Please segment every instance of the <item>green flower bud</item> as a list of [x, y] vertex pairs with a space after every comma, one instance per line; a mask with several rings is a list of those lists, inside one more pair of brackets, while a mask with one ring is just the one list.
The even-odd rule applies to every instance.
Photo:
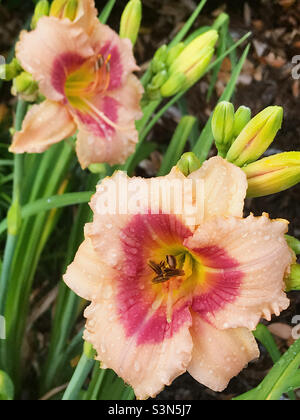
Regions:
[[0, 66], [0, 79], [3, 79], [7, 81], [10, 81], [16, 77], [22, 72], [22, 68], [20, 64], [16, 58], [15, 58], [8, 64], [4, 64]]
[[166, 69], [166, 62], [168, 54], [168, 50], [167, 45], [164, 45], [160, 47], [156, 52], [151, 63], [151, 71], [155, 74], [161, 72], [161, 71]]
[[182, 41], [181, 43], [179, 43], [170, 49], [167, 55], [166, 63], [168, 68], [172, 65], [172, 64], [178, 57], [181, 54], [185, 47], [185, 45]]
[[276, 106], [272, 106], [267, 108], [254, 117], [246, 126], [239, 135], [230, 148], [226, 157], [228, 161], [233, 163], [241, 167], [248, 163], [256, 161], [268, 148], [273, 141], [282, 124], [283, 116], [283, 108]]
[[32, 75], [26, 72], [23, 72], [13, 80], [13, 84], [12, 93], [15, 95], [21, 94], [24, 99], [25, 100], [29, 102], [31, 101], [35, 101], [37, 97], [39, 91], [38, 88], [38, 83], [33, 79]]
[[51, 5], [50, 12], [50, 16], [53, 16], [59, 18], [63, 18], [64, 11], [65, 7], [68, 2], [68, 0], [54, 0]]
[[246, 173], [248, 181], [248, 191], [247, 193], [248, 197], [258, 197], [270, 195], [279, 192], [283, 191], [295, 185], [300, 182], [300, 152], [285, 152], [261, 159], [244, 167], [243, 170]]
[[90, 164], [88, 168], [91, 173], [96, 174], [103, 174], [103, 176], [106, 172], [106, 165], [104, 164]]
[[53, 16], [61, 19], [63, 18], [67, 18], [73, 22], [76, 18], [78, 10], [78, 6], [79, 4], [78, 0], [54, 0], [51, 6], [50, 11], [50, 16]]
[[235, 138], [238, 137], [241, 132], [250, 121], [251, 119], [251, 109], [247, 107], [243, 106], [239, 107], [235, 114], [234, 128], [234, 132], [233, 134]]
[[69, 20], [73, 21], [76, 19], [78, 8], [78, 0], [69, 0], [66, 6], [65, 7], [63, 16], [64, 18], [68, 18]]
[[177, 168], [186, 176], [190, 175], [193, 172], [197, 170], [201, 167], [201, 162], [193, 152], [188, 152], [183, 154], [181, 158], [178, 162], [177, 164]]
[[35, 8], [34, 14], [31, 23], [31, 29], [35, 29], [38, 21], [41, 17], [50, 15], [49, 14], [50, 8], [49, 2], [46, 0], [40, 0], [37, 4]]
[[214, 30], [210, 30], [201, 35], [196, 38], [185, 47], [182, 52], [174, 61], [170, 67], [169, 74], [180, 72], [187, 74], [191, 73], [192, 69], [196, 66], [197, 67], [199, 61], [201, 61], [203, 57], [207, 55], [208, 49], [214, 51], [214, 47], [218, 40], [218, 32]]
[[166, 70], [162, 70], [162, 71], [158, 73], [153, 77], [151, 82], [147, 87], [147, 89], [152, 91], [157, 90], [159, 90], [161, 86], [165, 83], [168, 77], [168, 74]]
[[93, 347], [89, 342], [85, 341], [84, 344], [84, 352], [83, 350], [84, 355], [90, 359], [94, 359], [96, 354], [96, 353]]
[[125, 8], [121, 18], [120, 31], [120, 38], [126, 38], [130, 39], [133, 45], [135, 45], [138, 35], [141, 23], [142, 17], [142, 5], [141, 0], [130, 0]]
[[[214, 30], [210, 30], [191, 41], [188, 45], [183, 48], [181, 52], [174, 50], [174, 59], [171, 63], [171, 54], [172, 50], [170, 50], [170, 54], [167, 58], [169, 67], [168, 70], [169, 74], [169, 78], [166, 83], [162, 86], [161, 92], [162, 96], [167, 97], [174, 95], [181, 91], [187, 89], [198, 81], [206, 71], [208, 66], [210, 63], [214, 53], [214, 48], [218, 38], [218, 33]], [[183, 47], [180, 46], [179, 49]]]
[[298, 264], [293, 264], [291, 268], [291, 272], [289, 276], [286, 280], [286, 290], [287, 292], [294, 291], [299, 291], [300, 289], [300, 265]]
[[218, 104], [213, 114], [212, 121], [212, 130], [216, 145], [220, 155], [224, 157], [231, 145], [234, 129], [235, 116], [233, 104], [227, 101], [223, 101]]
[[287, 242], [290, 248], [293, 250], [296, 255], [300, 255], [300, 243], [299, 239], [298, 239], [294, 237], [289, 235], [285, 235]]

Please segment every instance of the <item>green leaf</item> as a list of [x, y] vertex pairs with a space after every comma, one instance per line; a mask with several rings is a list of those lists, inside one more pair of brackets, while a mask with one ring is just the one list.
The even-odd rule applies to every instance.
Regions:
[[[213, 143], [213, 137], [211, 125], [212, 115], [211, 115], [202, 132], [193, 150], [193, 152], [197, 155], [201, 162], [203, 162], [206, 160]], [[230, 80], [228, 84], [219, 101], [219, 102], [224, 101], [230, 101], [235, 89], [237, 81], [246, 59], [251, 45], [248, 45], [245, 50], [238, 64], [233, 72]]]
[[8, 375], [4, 371], [0, 371], [0, 400], [5, 400], [5, 401], [9, 400], [13, 400], [14, 396], [14, 386], [12, 381]]
[[[47, 211], [68, 206], [80, 204], [89, 202], [90, 199], [93, 193], [92, 191], [88, 191], [90, 192], [70, 193], [65, 194], [52, 196], [48, 198], [43, 198], [36, 201], [28, 204], [22, 207], [21, 211], [22, 219], [25, 219], [30, 217], [41, 213]], [[7, 228], [7, 218], [0, 223], [0, 236]]]
[[196, 122], [196, 118], [191, 116], [184, 116], [179, 123], [171, 141], [164, 156], [162, 164], [157, 176], [162, 176], [168, 174], [172, 168], [172, 167], [176, 165], [181, 156], [183, 152], [188, 139], [193, 128]]
[[170, 49], [177, 44], [182, 41], [194, 23], [200, 13], [207, 2], [207, 0], [202, 0], [197, 7], [191, 16], [180, 31], [179, 32], [174, 38], [168, 47]]
[[116, 0], [109, 0], [103, 9], [99, 17], [100, 22], [104, 24], [106, 23], [109, 17], [116, 2]]
[[298, 339], [280, 359], [258, 387], [234, 399], [237, 400], [279, 400], [283, 394], [299, 388], [300, 384], [299, 370], [300, 362], [300, 339]]

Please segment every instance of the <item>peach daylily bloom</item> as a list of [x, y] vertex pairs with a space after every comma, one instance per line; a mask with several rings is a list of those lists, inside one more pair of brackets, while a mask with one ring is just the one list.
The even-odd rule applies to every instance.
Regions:
[[23, 31], [16, 48], [16, 55], [25, 70], [32, 74], [39, 83], [40, 92], [47, 98], [42, 104], [33, 106], [24, 120], [22, 130], [15, 134], [10, 150], [15, 153], [41, 153], [52, 145], [78, 132], [76, 148], [79, 161], [83, 169], [93, 163], [102, 163], [119, 164], [124, 163], [127, 157], [134, 152], [138, 137], [134, 122], [141, 117], [140, 101], [143, 90], [139, 81], [132, 73], [138, 69], [133, 55], [131, 42], [127, 39], [122, 39], [107, 26], [100, 23], [97, 19], [93, 1], [80, 2], [81, 7], [74, 22], [67, 19], [59, 19], [55, 17], [44, 17], [39, 20], [36, 29], [30, 32]]
[[[171, 207], [169, 213], [151, 214], [146, 207], [138, 214], [103, 215], [100, 211], [105, 200], [105, 186], [114, 181], [127, 178], [128, 186], [128, 201], [136, 199], [140, 190], [143, 195], [140, 178], [129, 179], [124, 173], [118, 172], [103, 181], [91, 201], [94, 218], [92, 223], [86, 225], [84, 242], [79, 249], [74, 261], [68, 268], [63, 280], [75, 293], [92, 302], [85, 312], [87, 320], [84, 337], [96, 350], [103, 367], [111, 368], [134, 388], [137, 398], [142, 399], [155, 396], [178, 376], [187, 371], [199, 382], [216, 391], [223, 391], [231, 380], [251, 361], [259, 357], [259, 350], [252, 333], [262, 317], [270, 321], [272, 313], [278, 315], [290, 305], [284, 290], [284, 279], [295, 257], [285, 240], [288, 222], [284, 220], [270, 220], [268, 215], [243, 217], [243, 210], [247, 187], [246, 177], [242, 170], [219, 157], [215, 157], [204, 163], [202, 167], [187, 178], [175, 167], [165, 179], [183, 181], [187, 179], [202, 180], [204, 195], [197, 223], [193, 228]], [[190, 195], [195, 192], [183, 192], [183, 202], [190, 201]], [[150, 204], [158, 198], [150, 195]]]

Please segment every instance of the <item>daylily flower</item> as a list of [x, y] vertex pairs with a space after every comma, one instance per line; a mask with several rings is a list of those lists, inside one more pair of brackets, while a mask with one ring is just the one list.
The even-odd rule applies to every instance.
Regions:
[[[64, 278], [69, 287], [82, 297], [93, 302], [85, 311], [86, 323], [85, 339], [92, 344], [103, 367], [111, 368], [135, 389], [136, 396], [140, 399], [153, 397], [180, 375], [187, 371], [198, 381], [216, 391], [222, 391], [227, 385], [231, 378], [235, 376], [251, 361], [259, 357], [259, 350], [251, 331], [255, 329], [262, 316], [270, 321], [272, 313], [278, 315], [290, 305], [284, 290], [284, 280], [295, 257], [284, 237], [288, 224], [285, 220], [270, 220], [268, 215], [243, 217], [243, 208], [247, 187], [246, 177], [242, 170], [218, 156], [204, 163], [202, 167], [186, 177], [175, 167], [168, 176], [157, 179], [183, 182], [187, 180], [202, 181], [204, 189], [204, 198], [196, 212], [201, 215], [195, 226], [188, 224], [185, 216], [177, 214], [173, 206], [168, 213], [151, 214], [144, 206], [146, 202], [141, 178], [129, 179], [124, 173], [118, 172], [103, 181], [91, 201], [94, 219], [85, 229], [85, 239]], [[101, 210], [107, 197], [106, 188], [113, 182], [118, 183], [120, 179], [128, 181], [128, 201], [140, 199], [141, 212], [134, 214], [103, 215]], [[183, 202], [194, 201], [194, 188], [183, 193]], [[158, 199], [150, 193], [149, 204]], [[180, 198], [176, 195], [170, 202], [177, 203]], [[149, 192], [152, 180], [142, 180], [149, 184]]]
[[23, 31], [16, 48], [16, 56], [25, 70], [33, 75], [34, 79], [39, 82], [40, 92], [47, 98], [42, 104], [33, 106], [25, 118], [21, 132], [15, 134], [10, 150], [16, 153], [39, 153], [45, 151], [49, 146], [75, 134], [78, 129], [76, 149], [81, 166], [84, 168], [93, 163], [105, 163], [116, 164], [123, 163], [134, 151], [138, 136], [134, 122], [141, 117], [140, 102], [143, 90], [139, 81], [131, 72], [138, 69], [132, 51], [132, 43], [127, 39], [122, 39], [107, 26], [100, 23], [97, 19], [97, 13], [92, 0], [79, 2], [79, 11], [73, 23], [68, 19], [61, 19], [52, 16], [39, 19], [36, 29], [30, 32]]

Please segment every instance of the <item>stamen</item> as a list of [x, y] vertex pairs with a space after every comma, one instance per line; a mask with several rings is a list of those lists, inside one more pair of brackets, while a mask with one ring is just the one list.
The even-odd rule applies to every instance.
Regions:
[[105, 114], [94, 106], [90, 101], [83, 97], [81, 99], [94, 113], [110, 126], [116, 130], [125, 131], [132, 129], [132, 126], [120, 126], [111, 121]]
[[173, 255], [168, 255], [165, 261], [162, 261], [158, 264], [150, 260], [148, 263], [149, 267], [154, 271], [156, 275], [152, 280], [153, 283], [156, 284], [164, 283], [170, 280], [171, 278], [176, 277], [181, 277], [185, 275], [185, 272], [176, 268], [177, 264], [176, 259]]

